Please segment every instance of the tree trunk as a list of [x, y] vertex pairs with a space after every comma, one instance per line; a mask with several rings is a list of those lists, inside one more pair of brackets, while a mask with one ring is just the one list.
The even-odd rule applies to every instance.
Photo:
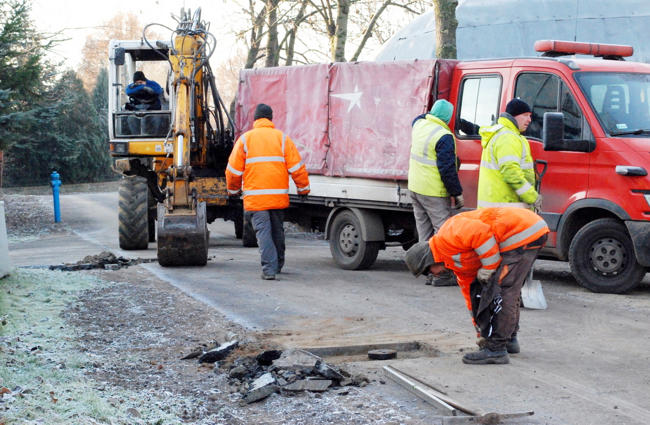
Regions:
[[363, 35], [362, 39], [354, 54], [351, 59], [352, 62], [357, 61], [359, 56], [365, 45], [367, 41], [370, 37], [374, 28], [378, 18], [384, 11], [392, 2], [392, 0], [385, 0], [380, 7], [374, 14], [371, 19], [366, 30]]
[[266, 13], [266, 6], [261, 10], [259, 14], [255, 15], [252, 2], [251, 1], [250, 10], [250, 14], [252, 22], [252, 26], [250, 34], [250, 45], [247, 56], [246, 62], [244, 68], [247, 69], [253, 68], [258, 59], [259, 52], [263, 33], [264, 24], [264, 20]]
[[435, 19], [436, 31], [436, 57], [441, 58], [454, 59], [457, 57], [456, 44], [456, 30], [458, 23], [455, 15], [455, 11], [458, 4], [458, 0], [434, 0]]
[[336, 28], [334, 37], [330, 38], [332, 58], [334, 62], [345, 62], [345, 47], [347, 39], [347, 29], [350, 6], [350, 0], [337, 0], [338, 5], [337, 9]]
[[293, 63], [293, 61], [295, 50], [295, 44], [298, 28], [305, 18], [305, 13], [307, 5], [307, 1], [303, 0], [300, 7], [299, 11], [292, 23], [290, 30], [288, 31], [285, 49], [286, 54], [286, 58], [285, 65], [290, 67]]
[[277, 7], [280, 0], [266, 0], [266, 8], [268, 12], [267, 17], [268, 34], [266, 52], [266, 56], [265, 67], [275, 67], [279, 65], [279, 48], [277, 22]]

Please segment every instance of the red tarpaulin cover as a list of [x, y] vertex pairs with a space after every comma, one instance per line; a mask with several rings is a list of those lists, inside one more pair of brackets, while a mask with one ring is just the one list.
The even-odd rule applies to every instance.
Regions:
[[[240, 134], [252, 128], [254, 107], [259, 103], [265, 103], [273, 108], [275, 125], [291, 137], [297, 145], [309, 173], [321, 175], [405, 180], [407, 176], [410, 147], [411, 123], [416, 116], [426, 111], [431, 106], [435, 60], [343, 63], [241, 70], [236, 115], [236, 123]], [[438, 61], [440, 68], [438, 87], [439, 97], [447, 97], [451, 72], [455, 61]]]

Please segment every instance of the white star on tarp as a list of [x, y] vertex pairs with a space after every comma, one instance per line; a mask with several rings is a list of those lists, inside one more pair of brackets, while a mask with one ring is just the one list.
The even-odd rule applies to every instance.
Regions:
[[354, 92], [350, 93], [336, 94], [330, 96], [340, 98], [350, 102], [347, 112], [350, 112], [355, 105], [361, 109], [360, 102], [361, 97], [363, 92], [358, 91], [358, 87], [356, 84], [355, 87]]

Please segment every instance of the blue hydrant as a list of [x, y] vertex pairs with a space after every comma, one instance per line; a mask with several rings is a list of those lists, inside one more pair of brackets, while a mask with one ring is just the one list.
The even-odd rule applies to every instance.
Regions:
[[61, 184], [60, 176], [55, 169], [50, 176], [50, 180], [51, 178], [50, 185], [52, 186], [54, 209], [54, 221], [57, 223], [61, 221], [60, 207], [59, 198], [59, 187]]

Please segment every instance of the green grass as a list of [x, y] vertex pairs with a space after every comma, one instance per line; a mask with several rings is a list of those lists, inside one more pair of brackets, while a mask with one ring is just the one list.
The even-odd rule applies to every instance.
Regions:
[[[5, 394], [0, 405], [0, 423], [11, 424], [143, 424], [160, 423], [169, 424], [180, 423], [176, 415], [165, 412], [159, 406], [164, 405], [149, 392], [137, 393], [94, 381], [84, 374], [86, 368], [91, 368], [94, 360], [91, 356], [80, 351], [75, 338], [78, 331], [67, 324], [60, 313], [70, 304], [77, 302], [77, 297], [82, 291], [110, 284], [78, 273], [18, 269], [10, 276], [0, 280], [0, 335], [0, 386], [12, 390], [12, 394]], [[126, 410], [130, 408], [136, 408], [140, 414], [139, 418], [130, 416]]]

